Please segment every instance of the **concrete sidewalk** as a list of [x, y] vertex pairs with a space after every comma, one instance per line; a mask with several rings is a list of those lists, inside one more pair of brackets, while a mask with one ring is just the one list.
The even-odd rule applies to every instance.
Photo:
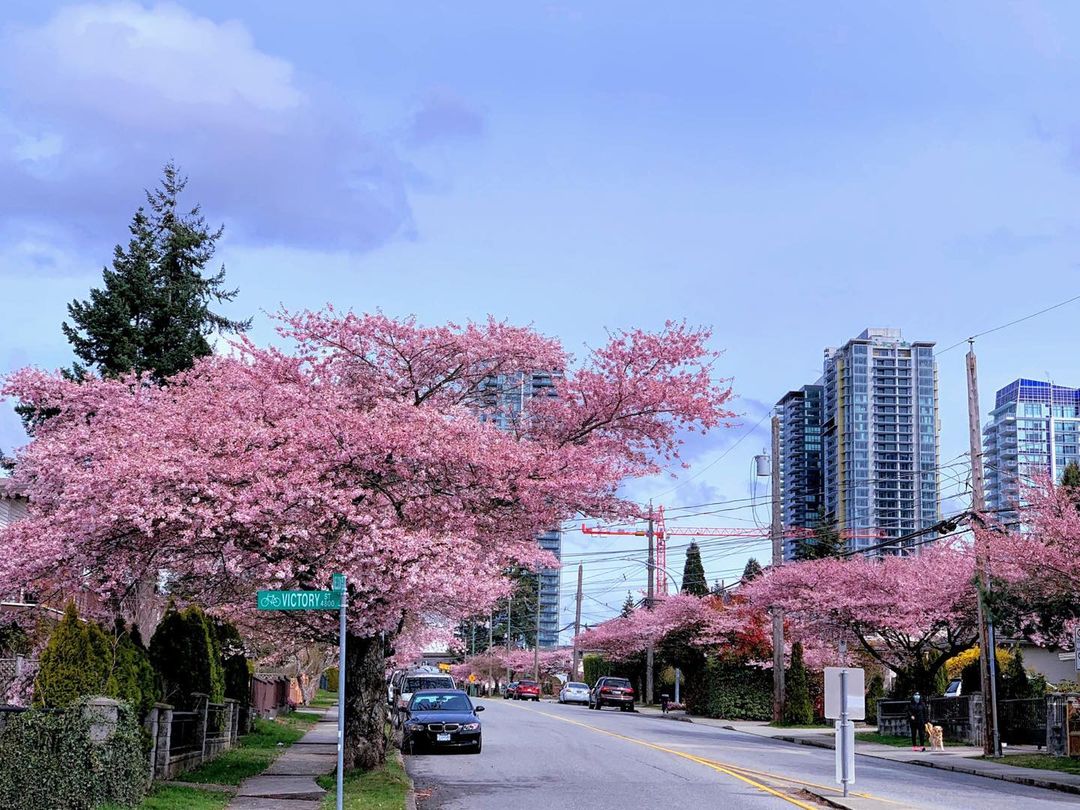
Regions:
[[[334, 772], [336, 766], [337, 744], [337, 706], [321, 711], [322, 716], [313, 728], [286, 750], [261, 774], [242, 781], [236, 796], [226, 810], [320, 810], [326, 791], [316, 783], [315, 777]], [[305, 712], [320, 713], [318, 709], [304, 708]]]
[[[875, 743], [856, 741], [856, 751], [858, 755], [969, 774], [1080, 795], [1080, 775], [1041, 769], [1018, 767], [996, 761], [980, 759], [984, 751], [980, 747], [949, 746], [943, 751], [914, 751], [904, 748]], [[764, 722], [739, 721], [683, 716], [679, 713], [664, 715], [657, 709], [643, 707], [638, 709], [642, 714], [720, 728], [793, 743], [829, 749], [834, 749], [834, 735], [831, 729], [820, 728], [804, 729], [773, 727]], [[877, 730], [871, 726], [863, 727], [856, 725], [856, 732]]]

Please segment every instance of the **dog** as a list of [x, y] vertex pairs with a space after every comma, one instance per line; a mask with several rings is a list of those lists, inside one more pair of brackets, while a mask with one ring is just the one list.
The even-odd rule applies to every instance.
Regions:
[[925, 732], [931, 744], [931, 750], [940, 750], [944, 751], [943, 734], [943, 729], [941, 726], [932, 724], [928, 721], [925, 725]]

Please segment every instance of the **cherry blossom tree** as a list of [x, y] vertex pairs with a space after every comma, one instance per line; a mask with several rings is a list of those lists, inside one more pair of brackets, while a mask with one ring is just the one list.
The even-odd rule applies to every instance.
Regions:
[[[255, 590], [262, 588], [327, 588], [335, 571], [348, 576], [346, 767], [373, 768], [384, 756], [382, 725], [383, 674], [388, 643], [415, 617], [477, 615], [506, 592], [501, 572], [513, 565], [554, 564], [534, 541], [537, 534], [577, 514], [618, 519], [634, 510], [615, 493], [624, 478], [655, 474], [678, 455], [680, 431], [712, 429], [728, 420], [729, 387], [714, 385], [709, 333], [672, 322], [659, 332], [626, 331], [576, 363], [554, 339], [497, 321], [430, 327], [382, 316], [328, 311], [283, 316], [281, 335], [293, 348], [262, 348], [241, 337], [231, 356], [205, 358], [160, 388], [139, 377], [71, 383], [60, 375], [25, 369], [7, 378], [1, 392], [33, 410], [50, 414], [18, 457], [16, 476], [31, 498], [29, 516], [0, 534], [0, 580], [39, 588], [85, 588], [116, 612], [140, 583], [168, 571], [170, 592], [236, 617], [253, 614]], [[557, 397], [531, 400], [506, 431], [478, 418], [498, 412], [505, 395], [499, 384], [538, 370], [557, 371]], [[336, 638], [334, 617], [314, 614], [256, 616], [272, 632], [328, 642]]]
[[940, 542], [913, 556], [889, 556], [879, 559], [856, 556], [849, 559], [821, 559], [772, 568], [739, 590], [749, 605], [765, 610], [778, 606], [797, 628], [804, 644], [811, 638], [828, 648], [844, 637], [859, 645], [869, 656], [893, 670], [907, 673], [919, 687], [928, 690], [935, 674], [949, 658], [973, 644], [977, 638], [977, 593], [974, 586], [974, 551], [970, 544]]

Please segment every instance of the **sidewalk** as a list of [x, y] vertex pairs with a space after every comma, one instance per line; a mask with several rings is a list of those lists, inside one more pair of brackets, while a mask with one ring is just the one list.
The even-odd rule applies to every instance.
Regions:
[[[984, 751], [981, 747], [949, 746], [943, 751], [917, 751], [882, 744], [856, 741], [856, 751], [858, 755], [969, 774], [1080, 795], [1080, 775], [1040, 769], [1011, 766], [998, 761], [980, 759]], [[665, 716], [658, 709], [640, 707], [642, 714], [720, 728], [788, 742], [829, 749], [834, 749], [834, 735], [830, 729], [801, 729], [772, 727], [766, 723], [749, 721], [734, 721], [669, 714]], [[874, 728], [856, 726], [856, 733]]]
[[[337, 743], [337, 707], [320, 711], [323, 715], [316, 725], [272, 763], [263, 773], [243, 781], [233, 801], [228, 805], [227, 810], [320, 810], [326, 791], [315, 782], [315, 777], [332, 772], [336, 769]], [[318, 709], [304, 708], [305, 712], [320, 713]]]

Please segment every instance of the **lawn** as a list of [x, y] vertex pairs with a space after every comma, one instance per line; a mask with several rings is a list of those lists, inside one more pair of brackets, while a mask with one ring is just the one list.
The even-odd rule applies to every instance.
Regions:
[[225, 752], [196, 769], [179, 775], [177, 781], [208, 784], [239, 785], [243, 779], [260, 773], [267, 768], [280, 752], [301, 738], [306, 731], [316, 722], [320, 715], [308, 712], [293, 712], [273, 720], [255, 719], [253, 732], [241, 737], [238, 746]]
[[319, 689], [309, 706], [319, 708], [328, 708], [337, 704], [337, 693]]
[[[232, 797], [231, 794], [170, 785], [159, 785], [149, 793], [139, 806], [137, 810], [221, 810], [227, 806]], [[119, 806], [110, 804], [99, 807], [98, 810], [123, 810]]]
[[[857, 732], [855, 735], [857, 741], [875, 743], [888, 745], [896, 747], [907, 748], [911, 748], [911, 740], [909, 736], [882, 735], [876, 732]], [[943, 744], [947, 747], [963, 746], [964, 743], [949, 740], [945, 740]]]
[[[398, 757], [391, 755], [383, 767], [374, 771], [350, 774], [345, 777], [343, 806], [347, 810], [403, 810], [409, 787], [409, 779], [405, 773]], [[317, 779], [318, 783], [329, 791], [322, 801], [324, 810], [334, 809], [336, 794], [334, 773]]]
[[1002, 758], [992, 758], [991, 761], [1018, 767], [1025, 767], [1056, 771], [1074, 774], [1080, 774], [1080, 759], [1072, 757], [1054, 757], [1044, 754], [1020, 754], [1016, 755], [1007, 755]]

